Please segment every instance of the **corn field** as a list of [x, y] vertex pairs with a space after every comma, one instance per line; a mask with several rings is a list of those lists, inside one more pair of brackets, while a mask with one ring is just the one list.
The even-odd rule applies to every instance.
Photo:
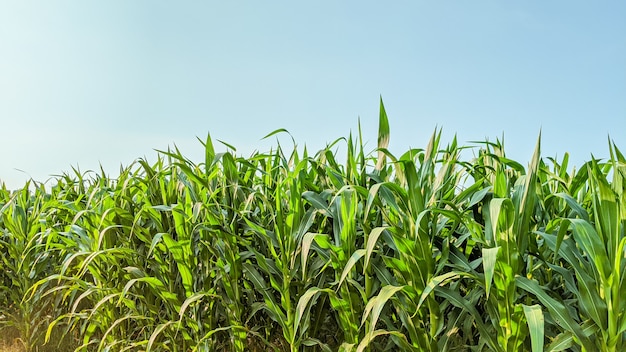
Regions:
[[[176, 147], [160, 152], [155, 162], [139, 159], [112, 179], [103, 171], [60, 175], [52, 186], [31, 181], [18, 191], [0, 190], [0, 333], [13, 330], [24, 351], [136, 351], [626, 351], [626, 251], [626, 159], [609, 140], [609, 160], [590, 160], [577, 170], [568, 166], [568, 158], [541, 158], [539, 141], [527, 167], [506, 157], [502, 142], [482, 142], [473, 147], [458, 146], [456, 138], [444, 146], [438, 129], [424, 149], [411, 149], [399, 156], [389, 153], [389, 123], [381, 100], [377, 148], [365, 153], [361, 134], [339, 139], [316, 153], [277, 145], [272, 151], [241, 158], [225, 143], [226, 152], [216, 153], [211, 137], [200, 140], [206, 155], [200, 163], [187, 159]], [[345, 150], [345, 162], [338, 160], [338, 149]], [[286, 133], [280, 128], [267, 136]], [[470, 152], [470, 161], [461, 157]]]

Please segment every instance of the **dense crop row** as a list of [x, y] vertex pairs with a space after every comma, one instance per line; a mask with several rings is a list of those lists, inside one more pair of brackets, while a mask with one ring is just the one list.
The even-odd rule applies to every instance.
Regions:
[[[436, 131], [425, 149], [412, 149], [397, 158], [386, 150], [390, 133], [382, 102], [377, 150], [372, 155], [364, 152], [361, 136], [339, 140], [314, 155], [279, 147], [274, 151], [242, 158], [230, 152], [216, 154], [210, 137], [203, 141], [207, 158], [197, 165], [175, 149], [162, 153], [154, 165], [140, 159], [112, 180], [103, 173], [64, 175], [51, 188], [35, 182], [16, 192], [0, 189], [0, 324], [15, 326], [28, 349], [50, 339], [49, 345], [61, 341], [81, 350], [140, 351], [348, 350], [359, 351], [405, 350], [410, 351], [518, 351], [523, 350], [626, 351], [626, 290], [625, 275], [626, 160], [613, 144], [609, 162], [589, 161], [577, 171], [568, 171], [567, 154], [562, 160], [540, 159], [539, 142], [528, 168], [506, 158], [501, 143], [481, 142], [472, 160], [463, 160], [456, 140], [444, 147]], [[336, 160], [337, 145], [347, 150], [345, 164]]]

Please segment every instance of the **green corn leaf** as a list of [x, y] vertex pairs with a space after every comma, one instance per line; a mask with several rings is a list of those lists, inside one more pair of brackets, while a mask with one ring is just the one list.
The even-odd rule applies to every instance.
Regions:
[[302, 281], [306, 280], [306, 272], [310, 249], [313, 242], [318, 236], [326, 236], [325, 234], [321, 234], [308, 232], [302, 237], [301, 250], [301, 261]]
[[581, 219], [569, 219], [570, 225], [573, 230], [574, 238], [578, 244], [582, 246], [585, 251], [593, 261], [603, 283], [607, 283], [612, 271], [608, 255], [605, 247], [600, 236], [591, 224]]
[[374, 250], [374, 248], [376, 245], [380, 236], [386, 229], [386, 227], [377, 227], [372, 230], [369, 235], [367, 240], [365, 258], [364, 271], [369, 265], [370, 259]]
[[329, 289], [323, 289], [316, 287], [312, 287], [307, 290], [304, 295], [301, 296], [298, 302], [296, 309], [296, 314], [294, 324], [294, 333], [297, 333], [299, 328], [301, 319], [305, 316], [305, 312], [308, 307], [309, 309], [309, 302], [321, 293], [324, 292], [328, 293], [333, 291]]
[[172, 238], [169, 234], [163, 234], [163, 242], [174, 258], [179, 272], [181, 276], [186, 298], [191, 297], [193, 293], [193, 278], [189, 263], [191, 255], [189, 248], [189, 240], [177, 241]]
[[455, 270], [447, 273], [432, 278], [425, 287], [421, 295], [417, 305], [416, 311], [420, 309], [422, 304], [434, 289], [439, 286], [446, 283], [452, 279], [460, 277], [463, 274]]
[[279, 128], [269, 133], [261, 139], [266, 139], [274, 135], [281, 133], [285, 133], [289, 134], [288, 130], [287, 130], [283, 128]]
[[361, 258], [365, 255], [366, 251], [365, 249], [359, 249], [354, 252], [348, 260], [341, 275], [340, 279], [338, 283], [338, 287], [342, 287], [341, 286], [343, 282], [352, 270], [354, 266], [358, 261]]
[[[382, 97], [380, 99], [379, 128], [378, 133], [378, 149], [387, 149], [389, 142], [390, 131], [389, 127], [389, 123], [383, 102]], [[385, 164], [385, 160], [386, 156], [383, 152], [379, 150], [378, 155], [378, 159], [375, 168], [378, 171], [382, 170]]]
[[373, 297], [367, 304], [362, 318], [361, 325], [362, 326], [370, 315], [371, 313], [370, 324], [370, 332], [373, 332], [374, 330], [380, 314], [384, 306], [389, 299], [399, 291], [401, 291], [405, 286], [395, 286], [387, 285], [382, 288], [377, 296]]
[[123, 323], [127, 320], [148, 320], [150, 319], [146, 317], [141, 315], [126, 315], [119, 318], [113, 322], [110, 327], [106, 330], [100, 343], [98, 347], [98, 351], [100, 351], [104, 350], [105, 344], [108, 340], [106, 337], [115, 329], [117, 325], [119, 325]]
[[520, 202], [517, 208], [516, 226], [517, 246], [521, 252], [525, 252], [527, 247], [528, 235], [530, 228], [530, 220], [533, 215], [536, 202], [536, 194], [537, 172], [540, 162], [541, 131], [537, 140], [535, 149], [526, 175], [524, 181], [523, 193], [521, 197]]
[[[487, 187], [479, 191], [472, 193], [472, 195], [466, 207], [466, 208], [470, 208], [477, 204], [485, 198], [488, 193], [492, 190], [492, 187]], [[472, 186], [479, 186], [478, 182]]]
[[553, 195], [547, 195], [546, 200], [550, 199], [552, 196], [562, 198], [571, 209], [575, 215], [584, 220], [589, 221], [589, 216], [586, 210], [571, 196], [565, 193], [557, 193]]
[[496, 263], [497, 255], [499, 251], [500, 247], [496, 247], [492, 248], [482, 248], [482, 255], [483, 266], [485, 281], [485, 288], [486, 298], [489, 299], [490, 287], [491, 287]]
[[160, 333], [164, 330], [169, 326], [176, 323], [176, 322], [172, 321], [168, 321], [168, 322], [160, 324], [155, 328], [150, 337], [147, 344], [146, 348], [146, 352], [150, 352], [151, 351], [154, 344]]
[[480, 334], [481, 339], [484, 339], [484, 343], [488, 345], [492, 350], [497, 351], [499, 350], [495, 337], [486, 327], [482, 320], [481, 316], [473, 304], [472, 304], [466, 299], [461, 296], [458, 292], [440, 286], [435, 288], [437, 295], [442, 297], [454, 305], [463, 309], [471, 315], [473, 319], [473, 322], [476, 326]]
[[253, 284], [257, 290], [262, 293], [267, 302], [265, 302], [272, 305], [269, 308], [273, 311], [275, 307], [278, 307], [272, 295], [269, 291], [270, 286], [267, 285], [266, 282], [261, 275], [251, 263], [244, 263], [243, 266], [244, 272], [248, 278]]
[[203, 145], [205, 149], [205, 171], [207, 178], [209, 175], [209, 173], [214, 161], [215, 157], [215, 152], [213, 144], [211, 138], [210, 133], [207, 133], [207, 136], [205, 141]]
[[350, 352], [354, 350], [356, 345], [355, 343], [351, 343], [343, 342], [339, 347], [338, 351], [341, 352]]
[[375, 338], [381, 336], [388, 335], [392, 335], [402, 339], [406, 340], [406, 336], [398, 331], [391, 331], [381, 329], [372, 331], [366, 333], [364, 337], [361, 341], [357, 347], [356, 352], [360, 352], [364, 351]]
[[[556, 336], [546, 348], [545, 351], [549, 352], [553, 352], [562, 351], [569, 349], [573, 346], [574, 342], [574, 336], [570, 331], [566, 331]], [[592, 321], [588, 321], [580, 325], [584, 335], [588, 337], [593, 335], [597, 333], [599, 329], [597, 325]]]
[[516, 282], [519, 287], [535, 295], [540, 301], [550, 312], [556, 320], [558, 324], [574, 335], [587, 350], [594, 350], [590, 340], [585, 336], [581, 326], [577, 324], [569, 314], [566, 308], [560, 303], [551, 297], [535, 282], [524, 277], [518, 276], [516, 278]]
[[529, 329], [531, 338], [532, 352], [542, 352], [544, 347], [544, 318], [542, 310], [540, 305], [535, 305], [529, 306], [523, 305], [524, 313], [525, 314]]
[[207, 293], [201, 293], [203, 292], [199, 293], [196, 293], [190, 297], [185, 300], [181, 306], [179, 312], [178, 312], [180, 319], [179, 317], [179, 322], [182, 321], [184, 314], [189, 305], [206, 297], [210, 297], [214, 299], [218, 299], [222, 297], [216, 295]]
[[302, 197], [308, 201], [318, 210], [325, 216], [331, 218], [333, 217], [328, 205], [326, 201], [318, 194], [311, 191], [307, 191], [302, 194]]
[[202, 342], [210, 338], [217, 333], [230, 330], [235, 331], [239, 331], [252, 334], [260, 338], [268, 347], [272, 345], [264, 339], [259, 335], [247, 329], [243, 326], [233, 325], [228, 325], [230, 326], [225, 326], [213, 329], [206, 333], [198, 342], [196, 346], [192, 351], [204, 351], [202, 344]]

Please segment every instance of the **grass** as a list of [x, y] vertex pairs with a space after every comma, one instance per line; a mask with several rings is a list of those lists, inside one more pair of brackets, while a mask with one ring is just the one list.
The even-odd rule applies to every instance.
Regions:
[[[624, 261], [626, 206], [626, 159], [611, 141], [609, 161], [591, 160], [577, 170], [569, 167], [567, 153], [563, 159], [541, 158], [540, 137], [528, 167], [506, 157], [504, 146], [499, 141], [459, 147], [455, 138], [445, 146], [436, 130], [425, 147], [394, 155], [388, 151], [390, 125], [381, 100], [377, 147], [366, 153], [361, 134], [341, 138], [315, 153], [277, 145], [271, 152], [238, 157], [232, 145], [217, 153], [211, 137], [200, 140], [206, 155], [200, 163], [186, 158], [177, 148], [161, 151], [156, 162], [139, 159], [112, 179], [104, 171], [61, 175], [51, 187], [32, 181], [19, 190], [0, 189], [0, 314], [5, 315], [3, 345], [15, 349], [22, 340], [24, 351], [63, 350], [92, 351], [374, 351], [391, 350], [422, 351], [620, 351], [626, 348]], [[461, 158], [470, 147], [476, 156], [469, 160]], [[346, 151], [345, 162], [338, 161], [338, 147]], [[267, 136], [286, 132], [280, 128]]]

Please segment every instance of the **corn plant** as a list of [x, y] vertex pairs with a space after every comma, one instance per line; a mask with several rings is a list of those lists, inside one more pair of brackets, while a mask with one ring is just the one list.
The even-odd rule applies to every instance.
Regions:
[[38, 280], [54, 273], [59, 263], [58, 253], [47, 248], [47, 243], [52, 231], [47, 212], [51, 211], [47, 200], [49, 196], [44, 191], [42, 185], [33, 182], [34, 192], [30, 191], [31, 183], [27, 182], [24, 188], [11, 194], [4, 188], [0, 194], [2, 195], [0, 214], [0, 258], [2, 262], [2, 271], [0, 283], [0, 313], [3, 317], [0, 324], [14, 326], [20, 333], [20, 339], [26, 350], [30, 352], [41, 339], [50, 320], [56, 297], [37, 294], [35, 299], [26, 299], [28, 293]]
[[[199, 140], [205, 154], [202, 161], [189, 160], [176, 146], [157, 152], [156, 160], [138, 159], [113, 178], [103, 170], [82, 172], [78, 168], [54, 177], [51, 185], [31, 181], [15, 192], [0, 186], [0, 324], [19, 330], [25, 350], [69, 348], [79, 351], [395, 351], [619, 351], [626, 348], [624, 285], [626, 159], [611, 141], [608, 161], [593, 159], [577, 168], [570, 168], [569, 156], [541, 158], [539, 140], [528, 166], [507, 157], [501, 139], [461, 147], [455, 137], [446, 146], [441, 139], [441, 130], [435, 130], [424, 148], [414, 148], [395, 155], [389, 149], [391, 127], [381, 98], [376, 143], [369, 152], [359, 122], [357, 134], [339, 138], [317, 152], [282, 145], [247, 157], [237, 156], [235, 147], [208, 137]], [[289, 132], [278, 128], [264, 138]]]

